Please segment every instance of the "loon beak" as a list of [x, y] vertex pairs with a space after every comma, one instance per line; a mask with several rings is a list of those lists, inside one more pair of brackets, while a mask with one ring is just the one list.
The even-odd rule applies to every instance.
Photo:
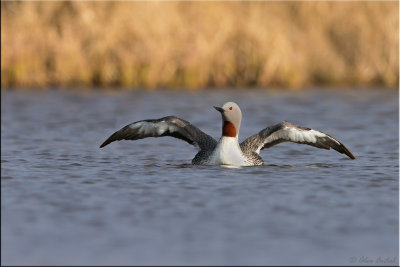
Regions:
[[222, 113], [224, 113], [224, 109], [223, 108], [214, 106], [214, 108], [218, 111]]

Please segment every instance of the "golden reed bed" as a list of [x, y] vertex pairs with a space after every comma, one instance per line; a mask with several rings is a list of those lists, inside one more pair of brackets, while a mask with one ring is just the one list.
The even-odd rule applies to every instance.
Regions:
[[16, 87], [36, 88], [59, 87], [87, 87], [150, 88], [181, 88], [192, 90], [207, 87], [281, 87], [295, 89], [310, 86], [376, 86], [397, 87], [399, 80], [399, 52], [398, 2], [176, 2], [86, 2], [1, 2], [1, 88]]

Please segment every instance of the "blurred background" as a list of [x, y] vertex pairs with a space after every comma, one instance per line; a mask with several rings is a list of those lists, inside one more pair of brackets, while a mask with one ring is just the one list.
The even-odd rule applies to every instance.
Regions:
[[210, 87], [240, 87], [283, 88], [296, 89], [313, 86], [352, 86], [397, 87], [399, 82], [399, 53], [398, 3], [381, 1], [327, 2], [314, 1], [300, 2], [188, 2], [184, 1], [168, 2], [57, 1], [49, 2], [28, 1], [24, 2], [1, 2], [1, 88], [8, 88], [65, 88], [117, 88], [134, 89], [175, 88], [193, 90]]

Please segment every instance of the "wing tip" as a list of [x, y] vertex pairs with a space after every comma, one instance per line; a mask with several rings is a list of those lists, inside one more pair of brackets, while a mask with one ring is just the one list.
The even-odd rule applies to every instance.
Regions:
[[100, 148], [102, 148], [109, 144], [111, 142], [106, 142], [109, 140], [106, 140], [106, 141], [102, 143], [99, 147]]
[[355, 160], [356, 159], [354, 155], [353, 155], [349, 150], [347, 154], [346, 152], [347, 157], [348, 155], [350, 159]]
[[114, 134], [112, 135], [105, 141], [101, 144], [99, 148], [102, 148], [106, 146], [112, 142], [116, 140], [112, 137], [114, 137]]
[[354, 155], [342, 144], [341, 143], [343, 151], [342, 153], [346, 154], [349, 158], [353, 160], [356, 159]]

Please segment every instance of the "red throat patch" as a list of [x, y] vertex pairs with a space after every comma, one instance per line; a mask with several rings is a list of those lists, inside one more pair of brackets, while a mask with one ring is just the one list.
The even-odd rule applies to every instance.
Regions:
[[234, 124], [228, 121], [224, 121], [224, 122], [222, 130], [222, 135], [228, 137], [236, 137], [237, 133]]

